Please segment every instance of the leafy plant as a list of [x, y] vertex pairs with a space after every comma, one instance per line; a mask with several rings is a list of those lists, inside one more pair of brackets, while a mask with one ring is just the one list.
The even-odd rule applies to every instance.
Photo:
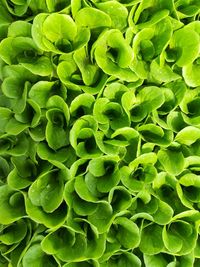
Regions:
[[200, 263], [200, 181], [200, 17], [200, 5], [198, 0], [111, 0], [107, 1], [83, 0], [0, 0], [0, 267], [176, 267], [199, 267]]

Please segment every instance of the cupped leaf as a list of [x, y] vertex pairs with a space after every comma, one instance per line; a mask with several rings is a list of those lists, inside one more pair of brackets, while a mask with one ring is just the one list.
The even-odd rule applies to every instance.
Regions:
[[112, 27], [120, 30], [124, 29], [126, 27], [127, 23], [128, 12], [126, 7], [121, 3], [114, 1], [110, 1], [108, 2], [96, 3], [97, 8], [103, 11], [109, 15], [111, 19], [112, 23]]
[[10, 245], [17, 243], [23, 240], [26, 235], [27, 231], [27, 226], [24, 220], [20, 220], [13, 223], [12, 224], [12, 225], [5, 227], [0, 233], [0, 240], [3, 244]]
[[200, 129], [196, 127], [190, 126], [188, 126], [184, 128], [179, 132], [177, 134], [175, 140], [181, 144], [183, 144], [189, 146], [197, 141], [200, 137]]
[[160, 150], [158, 153], [158, 159], [161, 164], [165, 170], [169, 173], [173, 175], [177, 175], [181, 173], [183, 171], [184, 167], [184, 157], [182, 153], [183, 152], [172, 150], [166, 149], [168, 150]]
[[44, 224], [46, 227], [51, 228], [59, 226], [61, 226], [64, 222], [66, 218], [67, 214], [67, 208], [64, 202], [57, 209], [50, 213], [44, 212], [44, 210], [39, 206], [34, 205], [31, 201], [26, 195], [25, 198], [25, 203], [26, 211], [29, 217], [34, 221], [38, 223]]
[[99, 148], [96, 141], [96, 137], [95, 134], [97, 130], [97, 123], [93, 116], [89, 115], [85, 115], [76, 121], [71, 129], [69, 139], [70, 139], [70, 143], [75, 150], [77, 154], [79, 157], [90, 158], [97, 157], [101, 155], [102, 153]]
[[140, 241], [140, 236], [139, 229], [135, 223], [127, 218], [123, 217], [118, 217], [120, 218], [116, 218], [113, 223], [113, 229], [111, 228], [113, 230], [113, 234], [114, 236], [117, 240], [124, 248], [128, 249], [132, 248], [132, 249], [138, 246]]
[[96, 227], [99, 233], [103, 233], [107, 231], [112, 222], [113, 218], [113, 212], [112, 207], [109, 203], [104, 201], [105, 202], [98, 203], [96, 210], [92, 214], [88, 216], [88, 221]]
[[183, 67], [182, 73], [185, 81], [187, 85], [191, 87], [195, 87], [200, 86], [200, 81], [198, 73], [199, 73], [200, 69], [199, 62], [199, 58], [197, 58], [194, 62]]
[[8, 37], [15, 37], [19, 36], [26, 37], [31, 37], [31, 23], [21, 20], [17, 20], [19, 21], [16, 21], [12, 23], [11, 24], [8, 29]]
[[38, 177], [34, 183], [30, 186], [28, 193], [28, 195], [33, 205], [42, 207], [43, 210], [48, 213], [55, 211], [61, 204], [63, 200], [64, 181], [67, 179], [67, 174], [66, 170], [62, 170], [54, 169]]
[[139, 133], [141, 134], [143, 139], [147, 142], [155, 143], [156, 144], [166, 146], [170, 145], [173, 139], [173, 135], [172, 131], [166, 130], [164, 130], [160, 127], [154, 124], [145, 124], [147, 125], [143, 125], [138, 128]]
[[99, 67], [106, 73], [114, 76], [120, 79], [132, 82], [139, 80], [135, 73], [128, 68], [133, 60], [133, 52], [131, 48], [123, 37], [120, 31], [115, 29], [104, 32], [94, 45], [94, 53], [95, 59]]
[[90, 7], [87, 7], [83, 8], [77, 12], [75, 17], [75, 21], [77, 25], [92, 28], [90, 29], [101, 27], [110, 27], [111, 25], [111, 18], [107, 14], [102, 11], [95, 8]]
[[25, 188], [31, 184], [35, 177], [37, 172], [36, 166], [32, 160], [31, 159], [24, 156], [20, 156], [18, 157], [14, 157], [12, 158], [12, 162], [15, 167], [14, 168], [9, 174], [7, 178], [8, 185], [13, 188], [16, 189], [20, 189]]
[[74, 158], [71, 156], [74, 155], [74, 150], [71, 150], [73, 149], [69, 147], [65, 147], [60, 149], [56, 151], [50, 148], [45, 141], [41, 142], [40, 142], [37, 147], [37, 153], [40, 158], [47, 161], [52, 160], [61, 162], [65, 162], [69, 160], [70, 157]]
[[119, 212], [124, 211], [130, 207], [132, 203], [132, 197], [129, 191], [123, 187], [121, 186], [115, 186], [117, 187], [113, 187], [111, 191], [109, 193], [108, 200], [111, 205], [113, 209], [113, 212], [117, 214]]
[[21, 156], [25, 154], [27, 152], [28, 148], [28, 139], [24, 133], [22, 133], [17, 136], [6, 134], [1, 136], [0, 139], [0, 155], [5, 154], [13, 156]]
[[198, 56], [199, 50], [199, 36], [195, 31], [187, 29], [186, 27], [183, 28], [176, 31], [175, 31], [172, 37], [170, 44], [170, 48], [175, 51], [176, 51], [176, 64], [181, 67], [185, 66], [192, 63]]
[[22, 261], [23, 267], [26, 267], [31, 266], [29, 267], [39, 266], [43, 267], [43, 266], [47, 265], [50, 267], [55, 267], [59, 266], [55, 259], [50, 255], [45, 254], [43, 250], [42, 249], [40, 244], [36, 243], [31, 246], [30, 247], [26, 252], [24, 256]]
[[160, 65], [158, 60], [156, 59], [154, 60], [153, 60], [150, 66], [151, 75], [152, 75], [154, 79], [158, 81], [160, 83], [166, 82], [167, 83], [173, 81], [174, 81], [181, 78], [177, 73], [174, 73], [172, 69], [166, 64], [163, 66]]
[[163, 241], [165, 245], [165, 246], [169, 252], [174, 254], [181, 255], [187, 254], [191, 252], [195, 246], [197, 237], [197, 233], [196, 230], [193, 225], [189, 223], [182, 220], [178, 220], [173, 222], [167, 226], [164, 226], [163, 231]]
[[[141, 241], [139, 247], [142, 252], [149, 255], [152, 255], [160, 253], [164, 249], [164, 245], [162, 237], [162, 227], [158, 225], [153, 223], [148, 225], [142, 229], [141, 237]], [[153, 235], [151, 234], [154, 233]]]
[[56, 257], [65, 262], [68, 261], [78, 261], [82, 259], [84, 259], [84, 255], [86, 251], [86, 247], [87, 243], [85, 236], [83, 234], [74, 232], [73, 230], [68, 227], [63, 226], [49, 234], [44, 238], [41, 245], [44, 252], [51, 254], [56, 255]]
[[2, 185], [0, 188], [0, 196], [1, 194], [0, 203], [0, 212], [3, 216], [0, 217], [0, 220], [1, 224], [10, 224], [18, 220], [26, 215], [24, 205], [24, 200], [23, 195], [19, 192], [12, 189], [7, 185]]

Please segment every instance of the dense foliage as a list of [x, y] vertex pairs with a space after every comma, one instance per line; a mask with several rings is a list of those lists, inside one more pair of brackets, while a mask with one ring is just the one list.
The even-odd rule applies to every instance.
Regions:
[[173, 267], [177, 266], [184, 267], [200, 267], [200, 240], [199, 235], [200, 213], [200, 0], [107, 0], [0, 0], [0, 253], [0, 267]]

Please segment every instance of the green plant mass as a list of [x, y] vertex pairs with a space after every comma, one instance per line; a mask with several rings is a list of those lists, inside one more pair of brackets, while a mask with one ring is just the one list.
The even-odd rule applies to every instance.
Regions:
[[200, 0], [0, 0], [0, 267], [183, 267], [200, 267], [200, 41]]

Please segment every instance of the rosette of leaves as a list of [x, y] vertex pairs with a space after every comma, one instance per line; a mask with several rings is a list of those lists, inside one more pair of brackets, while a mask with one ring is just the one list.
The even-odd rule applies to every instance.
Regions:
[[36, 163], [31, 158], [24, 155], [23, 156], [19, 156], [11, 157], [11, 161], [14, 167], [9, 173], [7, 177], [7, 182], [10, 187], [17, 190], [26, 188], [31, 185], [38, 176], [42, 173], [52, 169], [53, 166], [48, 162], [47, 162], [40, 160]]
[[199, 53], [199, 42], [200, 38], [199, 33], [195, 31], [195, 29], [190, 28], [186, 26], [174, 32], [169, 44], [169, 48], [167, 51], [167, 59], [171, 61], [172, 62], [176, 63], [177, 66], [182, 67], [192, 64], [198, 57]]
[[103, 253], [105, 249], [106, 234], [99, 234], [96, 228], [86, 220], [82, 219], [79, 219], [80, 223], [82, 227], [80, 231], [76, 231], [69, 227], [65, 226], [60, 227], [58, 230], [52, 232], [45, 237], [42, 242], [42, 248], [46, 253], [55, 255], [59, 259], [65, 262], [75, 262], [93, 259], [98, 259]]
[[[110, 251], [110, 255], [112, 256], [111, 252], [114, 247], [114, 250], [118, 247], [118, 250], [123, 249], [132, 249], [137, 248], [140, 242], [140, 232], [138, 227], [134, 222], [129, 219], [125, 217], [117, 217], [113, 222], [111, 226], [107, 235], [107, 245], [106, 249]], [[113, 255], [114, 253], [115, 251], [113, 251]]]
[[164, 244], [167, 252], [171, 253], [171, 254], [179, 256], [188, 254], [192, 252], [196, 245], [196, 243], [198, 235], [198, 227], [196, 223], [199, 219], [199, 216], [198, 211], [193, 210], [189, 210], [176, 215], [171, 221], [168, 225], [164, 226], [162, 234]]
[[64, 185], [68, 177], [68, 172], [67, 168], [63, 165], [54, 163], [55, 164], [54, 168], [47, 170], [39, 175], [31, 185], [28, 190], [28, 194], [25, 194], [25, 199], [26, 211], [30, 218], [37, 223], [41, 223], [50, 228], [57, 226], [62, 225], [66, 217], [67, 209], [66, 205], [63, 200]]
[[25, 238], [27, 231], [27, 225], [25, 221], [25, 220], [22, 219], [15, 222], [11, 225], [7, 225], [3, 227], [3, 228], [0, 232], [0, 241], [2, 244], [9, 245], [11, 246], [20, 242]]
[[8, 9], [9, 13], [10, 13], [15, 16], [20, 17], [21, 17], [27, 12], [29, 5], [31, 1], [32, 0], [18, 0], [20, 1], [12, 0], [2, 0], [3, 5]]
[[25, 108], [22, 113], [17, 114], [6, 108], [1, 108], [0, 113], [0, 120], [4, 121], [5, 128], [2, 128], [2, 131], [12, 135], [17, 135], [22, 132], [26, 129], [30, 127], [31, 128], [33, 128], [37, 126], [40, 120], [41, 112], [39, 106], [33, 101], [29, 99], [30, 100], [27, 100]]
[[[166, 129], [170, 129], [176, 132], [177, 130], [175, 129], [173, 120], [174, 120], [174, 115], [179, 111], [173, 111], [176, 109], [183, 99], [186, 92], [187, 88], [185, 84], [181, 79], [165, 84], [165, 87], [162, 87], [163, 92], [165, 100], [163, 104], [156, 110], [153, 113], [154, 120], [163, 128]], [[181, 113], [178, 113], [178, 115], [180, 119], [178, 119], [179, 125], [177, 122], [177, 126], [181, 125], [181, 117]], [[183, 126], [185, 126], [184, 123]]]
[[108, 129], [116, 130], [120, 128], [126, 127], [130, 126], [130, 120], [128, 116], [128, 115], [123, 108], [123, 101], [122, 103], [123, 94], [128, 90], [127, 87], [122, 84], [115, 82], [117, 83], [112, 83], [107, 86], [104, 91], [103, 96], [103, 97], [98, 98], [95, 102], [93, 112], [94, 117], [97, 121], [99, 125], [99, 128], [103, 130], [110, 130]]
[[123, 161], [128, 162], [132, 161], [133, 158], [135, 158], [138, 150], [139, 138], [139, 134], [137, 131], [130, 127], [124, 127], [116, 130], [111, 134], [110, 133], [106, 134], [107, 133], [103, 134], [102, 132], [98, 131], [97, 136], [97, 142], [100, 148], [105, 154], [118, 155]]
[[173, 210], [175, 214], [177, 214], [184, 211], [185, 209], [185, 207], [181, 202], [177, 193], [177, 184], [178, 182], [176, 178], [172, 175], [166, 172], [160, 172], [156, 178], [153, 182], [153, 188], [156, 194], [160, 200], [168, 204]]
[[193, 208], [193, 205], [198, 211], [199, 207], [199, 204], [198, 206], [200, 194], [199, 185], [199, 175], [196, 175], [195, 172], [195, 168], [198, 172], [199, 170], [199, 166], [191, 168], [194, 170], [190, 171], [185, 171], [180, 177], [177, 184], [177, 192], [180, 199], [184, 206], [185, 206], [191, 209]]
[[[120, 159], [118, 156], [102, 156], [91, 160], [88, 165], [88, 171], [85, 175], [85, 186], [94, 197], [98, 198], [107, 193], [119, 183], [120, 179], [119, 163]], [[75, 189], [77, 188], [78, 191], [81, 191], [81, 181], [76, 181], [75, 184]]]
[[95, 100], [94, 96], [88, 93], [83, 93], [74, 98], [71, 103], [70, 108], [70, 115], [74, 117], [75, 118], [80, 117], [86, 115], [92, 115], [93, 107]]
[[173, 1], [171, 0], [167, 2], [160, 0], [158, 0], [147, 2], [145, 0], [141, 0], [138, 6], [133, 6], [132, 17], [133, 22], [136, 24], [136, 29], [138, 30], [149, 27], [156, 24], [165, 18], [171, 13], [173, 14], [175, 10], [174, 7]]
[[67, 89], [64, 84], [62, 84], [59, 80], [51, 81], [41, 80], [33, 84], [28, 93], [28, 97], [33, 100], [39, 105], [41, 109], [43, 109], [47, 108], [47, 105], [49, 98], [55, 95], [59, 96], [64, 99], [67, 103]]
[[60, 97], [55, 95], [49, 98], [47, 103], [46, 106], [47, 110], [46, 115], [47, 120], [46, 131], [46, 140], [48, 144], [48, 145], [51, 149], [56, 150], [61, 148], [67, 145], [69, 141], [68, 138], [69, 133], [68, 132], [68, 125], [70, 117], [69, 110], [67, 105], [64, 100]]
[[[68, 211], [67, 222], [70, 227], [72, 227], [77, 230], [78, 229], [80, 229], [79, 225], [77, 225], [76, 220], [76, 218], [78, 218], [81, 216], [88, 216], [88, 215], [93, 213], [96, 210], [97, 206], [96, 201], [97, 203], [97, 199], [92, 198], [93, 202], [86, 201], [82, 198], [79, 195], [75, 190], [75, 179], [68, 181], [65, 186], [64, 197], [64, 198], [68, 206]], [[82, 191], [84, 192], [84, 188]]]
[[123, 95], [122, 100], [123, 105], [126, 111], [129, 115], [130, 119], [133, 123], [138, 123], [145, 119], [152, 112], [161, 107], [165, 100], [163, 91], [159, 87], [155, 86], [147, 86], [140, 88], [135, 89], [137, 90], [130, 90]]
[[76, 182], [81, 180], [79, 176], [75, 179], [71, 180], [66, 184], [65, 188], [64, 197], [69, 209], [68, 215], [67, 219], [68, 225], [77, 230], [81, 228], [77, 224], [77, 219], [81, 217], [87, 219], [90, 223], [96, 227], [99, 233], [105, 233], [109, 228], [115, 215], [113, 212], [113, 209], [111, 205], [107, 200], [95, 198], [83, 183], [80, 183], [83, 187], [82, 189]]
[[180, 1], [175, 1], [175, 4], [176, 12], [179, 18], [182, 19], [187, 18], [194, 17], [198, 14], [200, 9], [200, 5], [198, 1], [196, 0], [192, 0], [186, 1], [178, 0]]
[[157, 158], [156, 154], [152, 152], [144, 154], [141, 155], [131, 162], [130, 162], [128, 166], [123, 166], [120, 168], [121, 178], [122, 183], [130, 190], [133, 192], [137, 193], [147, 189], [148, 192], [148, 185], [149, 185], [153, 182], [157, 175], [157, 171], [154, 165], [156, 164]]
[[[154, 66], [157, 65], [160, 69], [159, 75], [156, 75], [156, 79], [160, 80], [163, 82], [171, 79], [175, 80], [180, 77], [172, 71], [169, 66], [163, 66], [163, 57], [161, 58], [162, 52], [163, 54], [170, 40], [171, 36], [173, 32], [172, 24], [169, 18], [162, 18], [162, 12], [158, 12], [158, 16], [161, 16], [160, 20], [153, 23], [149, 23], [148, 27], [146, 27], [145, 22], [140, 25], [141, 29], [137, 32], [135, 38], [132, 32], [132, 38], [129, 37], [132, 44], [134, 54], [134, 58], [130, 67], [141, 79], [152, 79], [149, 73], [150, 65], [153, 69], [153, 73], [155, 76], [155, 70]], [[160, 67], [156, 60], [159, 56], [162, 60], [161, 63], [162, 65]], [[167, 15], [168, 11], [167, 10], [163, 10], [163, 14]], [[131, 20], [131, 27], [140, 27], [134, 25]]]
[[119, 30], [115, 29], [111, 29], [104, 32], [100, 35], [97, 41], [93, 44], [92, 52], [96, 61], [98, 66], [107, 74], [111, 75], [122, 80], [129, 82], [134, 82], [139, 79], [137, 76], [130, 68], [134, 55], [133, 51], [126, 40], [124, 38], [122, 34]]
[[52, 74], [53, 69], [51, 61], [49, 57], [43, 53], [43, 51], [38, 48], [32, 38], [31, 33], [31, 24], [27, 22], [23, 21], [16, 21], [11, 24], [8, 29], [8, 37], [4, 38], [0, 45], [0, 55], [3, 60], [8, 64], [17, 64], [21, 65], [30, 71], [34, 74], [42, 76], [47, 76]]
[[39, 13], [34, 19], [32, 29], [32, 33], [33, 39], [36, 44], [40, 49], [44, 51], [53, 52], [57, 54], [61, 54], [70, 53], [82, 47], [89, 41], [90, 35], [90, 31], [85, 27], [78, 27], [74, 21], [70, 16], [66, 14], [54, 13], [49, 14], [47, 13]]
[[27, 136], [23, 133], [22, 133], [18, 135], [17, 136], [8, 134], [4, 134], [0, 136], [0, 154], [2, 155], [17, 156], [21, 156], [25, 154], [28, 150], [28, 140]]
[[180, 104], [180, 106], [182, 113], [183, 119], [187, 124], [192, 125], [199, 125], [199, 116], [200, 116], [198, 108], [197, 109], [200, 98], [199, 97], [199, 87], [197, 87], [193, 90], [187, 90]]
[[[70, 146], [69, 148], [69, 132], [68, 128], [70, 116], [69, 110], [68, 106], [64, 100], [64, 99], [57, 95], [54, 95], [47, 100], [46, 107], [46, 111], [45, 116], [43, 119], [43, 124], [38, 126], [35, 134], [37, 139], [37, 130], [38, 130], [40, 134], [42, 129], [42, 137], [41, 135], [43, 141], [38, 144], [37, 149], [37, 153], [40, 158], [44, 160], [50, 160], [60, 162], [67, 162], [71, 160], [73, 162], [75, 154]], [[69, 149], [72, 154], [67, 153]], [[55, 134], [58, 136], [55, 138]], [[31, 132], [33, 133], [34, 128]], [[45, 141], [44, 139], [45, 136]]]
[[97, 144], [96, 139], [96, 134], [98, 126], [96, 121], [92, 115], [84, 115], [76, 121], [73, 125], [70, 132], [70, 143], [76, 152], [77, 156], [88, 159], [100, 156], [102, 153]]
[[139, 195], [135, 202], [136, 209], [135, 210], [136, 214], [140, 213], [152, 215], [151, 216], [154, 222], [160, 225], [165, 225], [171, 221], [174, 211], [170, 205], [168, 203], [161, 200], [157, 197], [153, 196], [153, 192], [150, 200], [146, 199], [145, 200], [143, 196], [141, 196], [141, 199]]
[[37, 78], [38, 77], [34, 75], [29, 71], [22, 66], [18, 65], [13, 65], [9, 66], [5, 66], [3, 69], [3, 82], [1, 86], [3, 97], [2, 102], [5, 103], [1, 106], [12, 109], [13, 112], [18, 114], [23, 112], [26, 106], [27, 97], [27, 93], [32, 83], [36, 82]]
[[29, 220], [21, 219], [8, 225], [2, 226], [0, 233], [0, 240], [1, 254], [2, 258], [9, 260], [12, 265], [17, 266], [17, 264], [19, 264], [21, 256], [23, 250], [30, 241], [31, 237], [30, 233], [33, 228]]
[[0, 186], [1, 199], [0, 200], [0, 213], [4, 216], [1, 216], [0, 221], [0, 223], [4, 225], [8, 225], [11, 224], [20, 219], [26, 215], [24, 202], [24, 198], [21, 192], [14, 190], [7, 185], [6, 184]]
[[[99, 68], [96, 64], [92, 62], [89, 55], [88, 56], [87, 48], [83, 47], [74, 52], [74, 54], [65, 55], [60, 57], [60, 62], [57, 69], [58, 76], [63, 83], [69, 88], [73, 90], [80, 91], [80, 89], [87, 93], [91, 94], [95, 94], [99, 93], [104, 86], [108, 78]], [[66, 73], [66, 68], [68, 70]]]

